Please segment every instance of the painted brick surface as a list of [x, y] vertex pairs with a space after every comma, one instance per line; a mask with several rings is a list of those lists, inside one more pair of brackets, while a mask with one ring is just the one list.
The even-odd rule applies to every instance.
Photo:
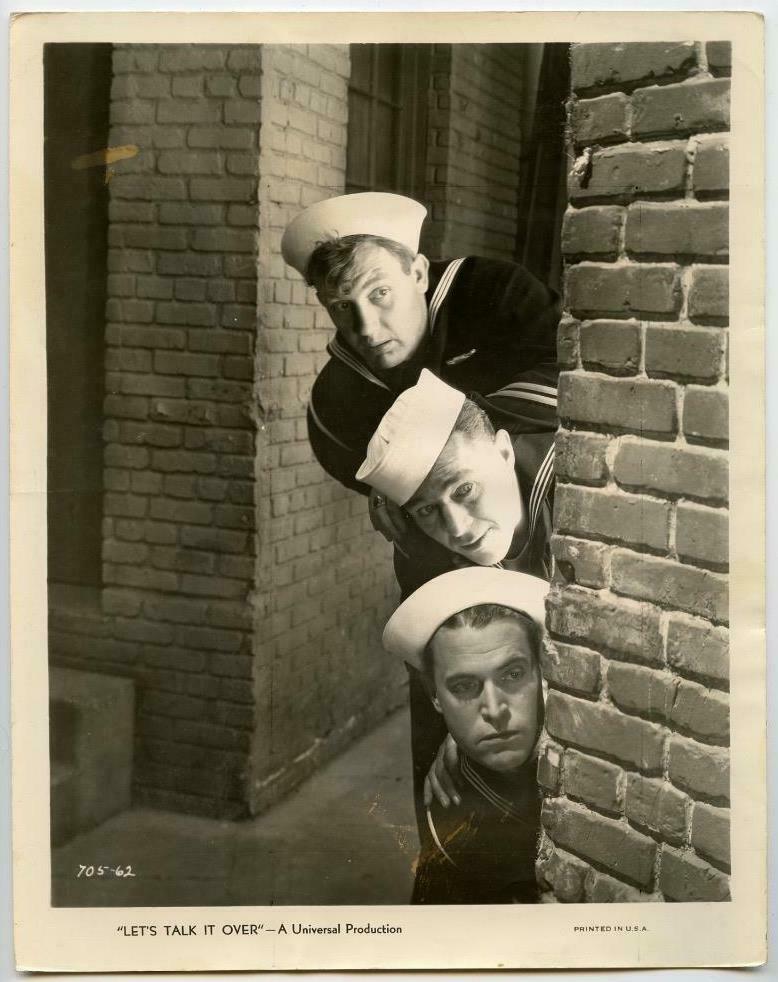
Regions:
[[573, 158], [563, 236], [566, 311], [559, 344], [565, 370], [560, 379], [552, 579], [543, 665], [549, 688], [545, 726], [548, 742], [538, 766], [545, 799], [537, 876], [547, 899], [565, 902], [703, 901], [729, 899], [728, 510], [728, 416], [726, 356], [728, 313], [728, 186], [729, 50], [689, 43], [573, 45], [569, 137]]
[[433, 257], [452, 257], [475, 254], [512, 260], [514, 256], [518, 215], [521, 138], [519, 113], [514, 108], [519, 104], [523, 82], [523, 56], [519, 44], [441, 44], [433, 46], [428, 126], [426, 202], [430, 213], [424, 232], [423, 251]]
[[370, 529], [364, 500], [331, 482], [313, 459], [306, 433], [305, 409], [312, 381], [324, 363], [331, 325], [301, 278], [281, 260], [280, 239], [284, 225], [301, 207], [343, 189], [346, 150], [348, 47], [334, 46], [116, 46], [111, 107], [111, 145], [136, 145], [139, 154], [116, 164], [110, 177], [109, 270], [107, 306], [102, 610], [84, 616], [59, 614], [52, 617], [52, 651], [60, 662], [134, 677], [138, 694], [134, 775], [136, 800], [160, 807], [229, 818], [257, 811], [285, 792], [403, 699], [404, 672], [381, 654], [380, 633], [392, 603], [393, 578], [388, 547]]
[[347, 45], [271, 46], [264, 48], [259, 175], [259, 270], [257, 385], [257, 516], [259, 541], [269, 544], [259, 551], [256, 589], [262, 616], [257, 625], [257, 723], [253, 743], [250, 796], [252, 810], [259, 810], [404, 699], [405, 672], [385, 657], [379, 639], [396, 600], [390, 548], [370, 526], [365, 499], [333, 482], [315, 461], [308, 440], [305, 415], [311, 385], [328, 358], [325, 347], [333, 332], [330, 320], [300, 276], [283, 262], [278, 247], [285, 226], [303, 207], [344, 190], [346, 156], [347, 88], [350, 67]]
[[253, 695], [255, 521], [253, 384], [257, 278], [257, 185], [259, 99], [245, 87], [262, 72], [259, 47], [124, 45], [114, 48], [110, 145], [136, 145], [139, 153], [114, 165], [110, 176], [109, 252], [104, 420], [103, 584], [101, 616], [71, 624], [54, 618], [52, 646], [58, 657], [94, 669], [133, 676], [138, 694], [134, 776], [135, 800], [156, 806], [218, 816], [236, 816], [247, 812], [249, 759], [256, 716]]

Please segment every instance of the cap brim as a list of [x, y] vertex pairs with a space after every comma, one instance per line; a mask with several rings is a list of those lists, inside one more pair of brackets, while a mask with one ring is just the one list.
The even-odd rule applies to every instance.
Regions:
[[419, 669], [423, 669], [423, 652], [437, 629], [451, 616], [465, 609], [482, 604], [497, 604], [526, 613], [537, 625], [542, 633], [545, 623], [545, 600], [550, 586], [545, 580], [528, 574], [490, 567], [475, 566], [448, 572], [429, 581], [417, 590], [397, 609], [388, 622], [383, 633], [383, 645], [388, 652]]

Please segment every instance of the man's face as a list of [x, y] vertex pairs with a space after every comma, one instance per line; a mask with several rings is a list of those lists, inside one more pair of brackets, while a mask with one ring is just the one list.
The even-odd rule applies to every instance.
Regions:
[[380, 246], [367, 244], [357, 248], [353, 270], [334, 288], [326, 289], [317, 296], [327, 310], [342, 340], [360, 355], [371, 369], [379, 372], [394, 368], [407, 361], [416, 353], [426, 333], [427, 319], [426, 292], [428, 284], [428, 263], [424, 255], [417, 255], [408, 274], [403, 269], [400, 260]]
[[494, 771], [504, 772], [516, 769], [527, 761], [536, 743], [538, 724], [539, 672], [530, 637], [525, 626], [515, 619], [500, 618], [481, 628], [466, 627], [440, 628], [431, 641], [436, 695], [433, 702], [446, 721], [448, 730], [461, 750], [477, 763]]
[[523, 523], [524, 509], [514, 468], [514, 451], [507, 432], [500, 430], [493, 441], [489, 436], [471, 438], [454, 431], [441, 453], [432, 472], [406, 506], [406, 510], [424, 533], [451, 551], [458, 553], [477, 565], [492, 565], [504, 559], [509, 552], [514, 535]]

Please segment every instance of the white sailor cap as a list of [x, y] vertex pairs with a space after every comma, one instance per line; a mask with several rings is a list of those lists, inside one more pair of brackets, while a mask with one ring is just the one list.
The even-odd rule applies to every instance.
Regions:
[[284, 260], [305, 277], [311, 255], [318, 245], [331, 239], [360, 234], [379, 236], [402, 244], [415, 255], [418, 251], [421, 227], [427, 212], [424, 206], [411, 198], [391, 193], [365, 192], [344, 195], [323, 200], [312, 205], [296, 217], [287, 227], [282, 238], [281, 249]]
[[382, 419], [367, 446], [366, 457], [356, 474], [356, 479], [370, 485], [398, 504], [403, 505], [413, 496], [429, 473], [448, 440], [465, 399], [465, 395], [444, 382], [427, 369], [423, 369], [416, 385], [401, 393]]
[[449, 617], [471, 607], [484, 604], [496, 604], [523, 612], [533, 620], [542, 634], [545, 621], [545, 599], [548, 592], [548, 584], [545, 580], [528, 574], [492, 567], [473, 566], [447, 572], [425, 583], [403, 602], [388, 621], [383, 633], [383, 645], [387, 652], [423, 671], [423, 652], [437, 630]]

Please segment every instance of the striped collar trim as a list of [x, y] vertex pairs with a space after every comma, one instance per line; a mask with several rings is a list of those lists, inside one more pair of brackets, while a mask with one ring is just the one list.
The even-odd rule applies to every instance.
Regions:
[[[456, 277], [457, 273], [466, 257], [462, 257], [451, 262], [447, 265], [430, 299], [428, 310], [429, 335], [433, 334], [442, 305]], [[388, 391], [389, 387], [372, 373], [362, 361], [345, 345], [335, 336], [327, 346], [328, 353], [333, 357], [337, 358], [366, 380]]]
[[526, 820], [519, 810], [507, 799], [494, 790], [474, 769], [467, 757], [462, 756], [461, 763], [461, 770], [464, 777], [479, 794], [504, 813], [519, 822], [525, 822]]
[[530, 525], [528, 540], [532, 539], [540, 515], [541, 509], [554, 478], [554, 445], [552, 444], [538, 470], [530, 495], [529, 505]]

